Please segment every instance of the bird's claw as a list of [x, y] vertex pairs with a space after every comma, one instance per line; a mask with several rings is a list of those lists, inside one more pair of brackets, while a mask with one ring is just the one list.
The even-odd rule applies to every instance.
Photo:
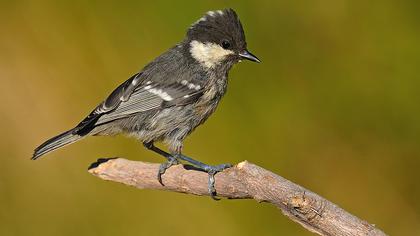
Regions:
[[220, 164], [222, 165], [213, 166], [209, 166], [204, 170], [208, 173], [209, 177], [208, 184], [208, 188], [209, 194], [213, 200], [220, 200], [220, 198], [216, 198], [217, 194], [215, 187], [215, 176], [217, 173], [233, 166], [230, 164]]
[[165, 173], [167, 169], [174, 165], [180, 164], [177, 158], [170, 156], [172, 157], [169, 157], [167, 162], [163, 163], [159, 166], [159, 170], [157, 176], [157, 178], [159, 182], [163, 187], [164, 185], [162, 181], [162, 177], [161, 176]]
[[201, 170], [207, 172], [209, 176], [208, 183], [208, 192], [212, 199], [217, 200], [221, 200], [215, 196], [217, 196], [217, 192], [215, 188], [215, 176], [217, 173], [233, 166], [230, 164], [222, 164], [213, 166], [205, 164], [188, 157], [181, 154], [180, 154], [173, 156], [169, 154], [166, 153], [165, 157], [166, 157], [168, 161], [160, 165], [157, 177], [160, 184], [164, 185], [161, 177], [165, 172], [167, 169], [173, 165], [179, 164], [179, 160], [182, 160], [188, 162], [196, 167]]

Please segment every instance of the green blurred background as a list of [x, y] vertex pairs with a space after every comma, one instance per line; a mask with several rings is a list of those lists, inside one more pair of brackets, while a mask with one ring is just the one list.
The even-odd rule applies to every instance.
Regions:
[[44, 140], [75, 125], [118, 85], [155, 57], [182, 39], [188, 26], [209, 10], [231, 7], [236, 9], [244, 25], [250, 50], [261, 58], [262, 64], [244, 62], [234, 67], [230, 74], [229, 92], [212, 118], [187, 139], [185, 153], [200, 160], [213, 164], [225, 162], [237, 163], [245, 159], [271, 170], [322, 195], [354, 214], [376, 225], [391, 235], [420, 235], [420, 106], [420, 82], [419, 73], [420, 51], [420, 1], [373, 1], [351, 0], [299, 1], [294, 0], [272, 1], [41, 1], [2, 1], [0, 5], [0, 58], [1, 128], [0, 147], [1, 154], [0, 177], [0, 235], [155, 235], [313, 235], [280, 214], [275, 207], [249, 200], [237, 201], [224, 200], [217, 202], [208, 198], [158, 191], [140, 190], [97, 179], [86, 172], [87, 167], [98, 158], [118, 156], [141, 161], [162, 162], [162, 158], [144, 149], [136, 140], [119, 137], [90, 138], [55, 152], [36, 162], [29, 160], [33, 149]]

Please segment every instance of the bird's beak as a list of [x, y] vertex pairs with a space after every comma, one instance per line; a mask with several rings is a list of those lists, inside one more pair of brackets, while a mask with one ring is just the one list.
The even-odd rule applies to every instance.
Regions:
[[260, 63], [261, 61], [254, 55], [250, 52], [246, 50], [242, 51], [244, 52], [239, 53], [239, 57], [240, 55], [241, 59], [245, 59], [255, 62]]

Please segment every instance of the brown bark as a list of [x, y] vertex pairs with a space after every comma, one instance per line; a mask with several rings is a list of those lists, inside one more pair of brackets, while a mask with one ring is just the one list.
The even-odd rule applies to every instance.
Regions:
[[[254, 199], [259, 202], [268, 202], [280, 208], [283, 214], [312, 232], [322, 235], [386, 235], [373, 225], [350, 214], [333, 203], [310, 191], [254, 164], [245, 161], [216, 175], [216, 182], [215, 186], [219, 196], [231, 199]], [[208, 195], [207, 185], [208, 175], [189, 166], [178, 165], [169, 168], [162, 177], [164, 186], [157, 181], [157, 172], [160, 164], [145, 163], [118, 158], [116, 159], [101, 159], [89, 168], [90, 173], [103, 179], [117, 182], [143, 189], [157, 189], [199, 195]]]

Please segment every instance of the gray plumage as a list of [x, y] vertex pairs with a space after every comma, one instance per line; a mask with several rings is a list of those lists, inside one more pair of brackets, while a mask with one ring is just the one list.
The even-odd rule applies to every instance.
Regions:
[[118, 87], [81, 122], [74, 128], [47, 141], [38, 147], [35, 151], [32, 159], [36, 159], [47, 153], [88, 136], [97, 135], [115, 135], [123, 133], [137, 138], [145, 143], [161, 141], [168, 145], [170, 153], [181, 153], [183, 140], [198, 126], [204, 122], [215, 110], [220, 100], [226, 92], [228, 72], [235, 63], [242, 59], [260, 61], [246, 50], [246, 43], [242, 26], [235, 12], [231, 8], [221, 11], [209, 12], [197, 22], [190, 27], [184, 40], [158, 57]]

